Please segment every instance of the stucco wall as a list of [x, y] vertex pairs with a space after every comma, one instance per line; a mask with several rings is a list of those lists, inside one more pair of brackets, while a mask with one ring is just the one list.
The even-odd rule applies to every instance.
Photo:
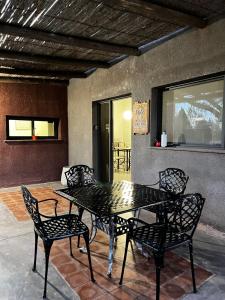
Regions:
[[[92, 165], [92, 101], [117, 96], [131, 92], [133, 100], [146, 100], [150, 99], [152, 87], [158, 86], [225, 70], [225, 19], [200, 30], [193, 30], [175, 38], [139, 57], [131, 57], [108, 70], [99, 70], [87, 79], [71, 80], [68, 91], [69, 143], [69, 164], [84, 163]], [[207, 199], [201, 220], [220, 229], [225, 230], [225, 154], [166, 150], [149, 149], [149, 136], [137, 136], [132, 137], [132, 175], [133, 181], [141, 183], [152, 183], [157, 177], [158, 171], [172, 166], [182, 168], [189, 175], [188, 192], [201, 192]]]
[[[67, 101], [67, 86], [50, 84], [34, 84], [10, 82], [11, 83], [0, 82], [0, 187], [5, 187], [31, 183], [38, 183], [59, 180], [61, 175], [62, 167], [68, 164], [68, 147]], [[6, 141], [6, 115], [16, 116], [39, 117], [52, 117], [60, 119], [59, 137], [60, 141], [18, 141]]]

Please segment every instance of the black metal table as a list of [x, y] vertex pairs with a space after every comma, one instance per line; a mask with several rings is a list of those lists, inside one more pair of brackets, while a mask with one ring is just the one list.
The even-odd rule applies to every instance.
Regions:
[[[111, 184], [107, 183], [107, 184], [98, 183], [76, 188], [67, 188], [54, 191], [60, 195], [69, 200], [80, 208], [88, 211], [96, 217], [95, 225], [99, 229], [99, 223], [107, 224], [108, 228], [107, 232], [110, 237], [110, 247], [108, 261], [109, 261], [108, 272], [109, 277], [112, 271], [114, 242], [115, 237], [120, 235], [126, 233], [128, 229], [128, 225], [125, 219], [123, 219], [120, 215], [127, 212], [134, 211], [142, 208], [160, 204], [171, 199], [169, 194], [163, 191], [149, 187], [144, 185], [136, 184], [126, 181], [122, 181]], [[105, 230], [100, 225], [100, 229]]]

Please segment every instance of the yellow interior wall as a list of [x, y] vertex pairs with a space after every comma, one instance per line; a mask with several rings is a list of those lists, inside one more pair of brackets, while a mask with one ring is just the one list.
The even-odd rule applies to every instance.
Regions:
[[31, 121], [21, 120], [9, 120], [9, 132], [10, 136], [31, 136]]
[[132, 99], [130, 98], [125, 98], [125, 99], [113, 101], [113, 139], [114, 143], [120, 142], [125, 144], [126, 145], [124, 146], [131, 147], [131, 129], [132, 119], [130, 120], [126, 120], [123, 116], [124, 111], [128, 111], [132, 112]]
[[53, 123], [52, 123], [45, 121], [35, 121], [35, 135], [40, 136], [54, 136], [54, 127]]

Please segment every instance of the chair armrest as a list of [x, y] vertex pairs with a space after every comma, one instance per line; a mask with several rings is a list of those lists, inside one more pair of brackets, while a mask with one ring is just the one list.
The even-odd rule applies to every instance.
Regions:
[[136, 221], [136, 223], [140, 223], [145, 225], [149, 225], [149, 224], [142, 220], [138, 218], [133, 217], [131, 218], [130, 218], [127, 220], [130, 225], [131, 223], [131, 225], [135, 223]]
[[[38, 204], [49, 201], [54, 201], [55, 202], [55, 206], [54, 210], [55, 212], [55, 216], [57, 216], [57, 210], [58, 200], [53, 198], [49, 198], [47, 199], [46, 199], [38, 201]], [[48, 218], [51, 216], [46, 216], [40, 213], [40, 215], [45, 217]]]

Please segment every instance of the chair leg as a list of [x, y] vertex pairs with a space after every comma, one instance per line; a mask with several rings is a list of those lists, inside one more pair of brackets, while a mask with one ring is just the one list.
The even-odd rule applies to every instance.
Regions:
[[72, 202], [70, 200], [69, 205], [69, 214], [71, 214], [72, 208]]
[[193, 286], [193, 292], [195, 293], [197, 292], [195, 278], [194, 264], [193, 261], [193, 246], [191, 241], [189, 244], [189, 247], [190, 258], [191, 266], [192, 278]]
[[161, 267], [156, 267], [156, 300], [159, 300], [160, 298], [160, 275]]
[[164, 253], [154, 253], [154, 257], [156, 269], [156, 300], [159, 300], [160, 298], [160, 278], [161, 268], [163, 267], [164, 263]]
[[43, 299], [46, 299], [47, 287], [47, 282], [48, 270], [49, 260], [50, 252], [53, 242], [54, 241], [48, 241], [46, 242], [46, 241], [42, 243], [44, 243], [45, 255], [45, 279], [44, 288]]
[[72, 246], [72, 237], [69, 237], [70, 249], [70, 253], [71, 257], [73, 257]]
[[36, 272], [36, 265], [37, 251], [38, 238], [38, 234], [34, 231], [35, 237], [35, 243], [34, 258], [34, 262], [32, 270], [34, 272]]
[[122, 268], [120, 280], [119, 284], [122, 285], [124, 273], [125, 265], [126, 263], [127, 253], [129, 241], [130, 241], [129, 234], [127, 234], [125, 248], [123, 263]]
[[84, 233], [83, 236], [85, 241], [88, 257], [89, 265], [91, 277], [92, 282], [96, 282], [95, 281], [93, 273], [92, 265], [91, 260], [90, 250], [89, 243], [89, 232]]
[[90, 235], [89, 244], [92, 243], [92, 242], [96, 236], [97, 232], [96, 222], [95, 219], [95, 215], [94, 217], [91, 213], [91, 226]]

